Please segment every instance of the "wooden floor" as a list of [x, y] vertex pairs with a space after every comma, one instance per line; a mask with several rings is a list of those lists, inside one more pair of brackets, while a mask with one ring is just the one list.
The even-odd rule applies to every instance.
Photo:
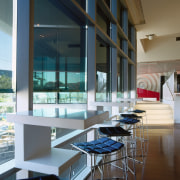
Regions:
[[[146, 156], [144, 165], [138, 164], [136, 164], [136, 179], [139, 180], [180, 180], [180, 125], [172, 126], [164, 126], [160, 125], [162, 126], [153, 126], [149, 127], [148, 131], [149, 139], [147, 145], [147, 156]], [[106, 170], [104, 178], [113, 179], [113, 177], [118, 177], [122, 175], [122, 172], [116, 168], [108, 166]], [[131, 175], [131, 173], [128, 173], [128, 180], [134, 179], [134, 176]], [[99, 176], [97, 171], [95, 179], [99, 179]], [[91, 180], [91, 177], [88, 177], [88, 180]]]

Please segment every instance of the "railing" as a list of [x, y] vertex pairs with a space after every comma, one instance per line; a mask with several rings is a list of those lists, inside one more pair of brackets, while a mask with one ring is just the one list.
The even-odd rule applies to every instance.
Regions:
[[173, 102], [175, 100], [174, 93], [173, 93], [171, 88], [170, 87], [168, 82], [167, 81], [165, 82], [168, 88], [171, 95]]
[[166, 80], [163, 86], [163, 101], [166, 100], [174, 101], [175, 99], [174, 93], [175, 91], [175, 85], [174, 87], [175, 81], [175, 74], [176, 73], [172, 72], [169, 74], [170, 75], [166, 77]]
[[175, 80], [175, 74], [173, 71], [168, 77], [167, 79], [166, 77], [166, 80], [163, 86], [163, 103], [168, 104], [170, 105], [173, 110], [174, 110], [175, 94], [174, 95], [175, 87], [174, 88]]

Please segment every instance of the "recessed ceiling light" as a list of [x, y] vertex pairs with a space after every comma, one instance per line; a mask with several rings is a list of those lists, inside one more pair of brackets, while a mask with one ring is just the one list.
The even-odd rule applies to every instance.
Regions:
[[148, 35], [145, 36], [150, 40], [153, 40], [155, 34], [150, 34]]

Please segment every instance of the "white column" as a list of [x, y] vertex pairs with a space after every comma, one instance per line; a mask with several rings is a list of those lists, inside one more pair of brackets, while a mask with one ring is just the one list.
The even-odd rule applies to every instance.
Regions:
[[[33, 16], [33, 9], [30, 10], [30, 7], [33, 7], [33, 0], [17, 0], [17, 17], [18, 21], [17, 26], [17, 52], [16, 75], [16, 81], [17, 91], [16, 95], [17, 95], [16, 100], [17, 112], [32, 110], [33, 106], [33, 50], [33, 46], [31, 47], [29, 46], [33, 44], [33, 28], [32, 24], [34, 19], [30, 14], [31, 12]], [[15, 163], [19, 163], [24, 160], [24, 159], [26, 155], [24, 150], [27, 146], [29, 142], [25, 138], [27, 134], [25, 130], [28, 126], [21, 124], [15, 124], [15, 133], [16, 131], [15, 140]], [[28, 171], [23, 171], [17, 174], [17, 178], [27, 178], [29, 175]], [[19, 144], [20, 142], [24, 142], [24, 144]], [[13, 1], [15, 4], [14, 0]]]

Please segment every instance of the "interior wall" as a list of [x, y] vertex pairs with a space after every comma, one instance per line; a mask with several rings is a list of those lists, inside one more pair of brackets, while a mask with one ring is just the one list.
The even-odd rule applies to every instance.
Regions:
[[156, 92], [160, 92], [160, 78], [162, 75], [165, 76], [169, 76], [169, 72], [165, 72], [167, 73], [159, 73], [145, 74], [141, 74], [137, 75], [137, 88], [139, 88], [147, 90]]
[[138, 42], [137, 47], [138, 48], [137, 59], [138, 62], [163, 61], [175, 60], [179, 60], [180, 58], [180, 41], [176, 41], [176, 37], [174, 36], [167, 37], [162, 37], [156, 38], [155, 36], [153, 40], [144, 39], [143, 42], [143, 43]]

